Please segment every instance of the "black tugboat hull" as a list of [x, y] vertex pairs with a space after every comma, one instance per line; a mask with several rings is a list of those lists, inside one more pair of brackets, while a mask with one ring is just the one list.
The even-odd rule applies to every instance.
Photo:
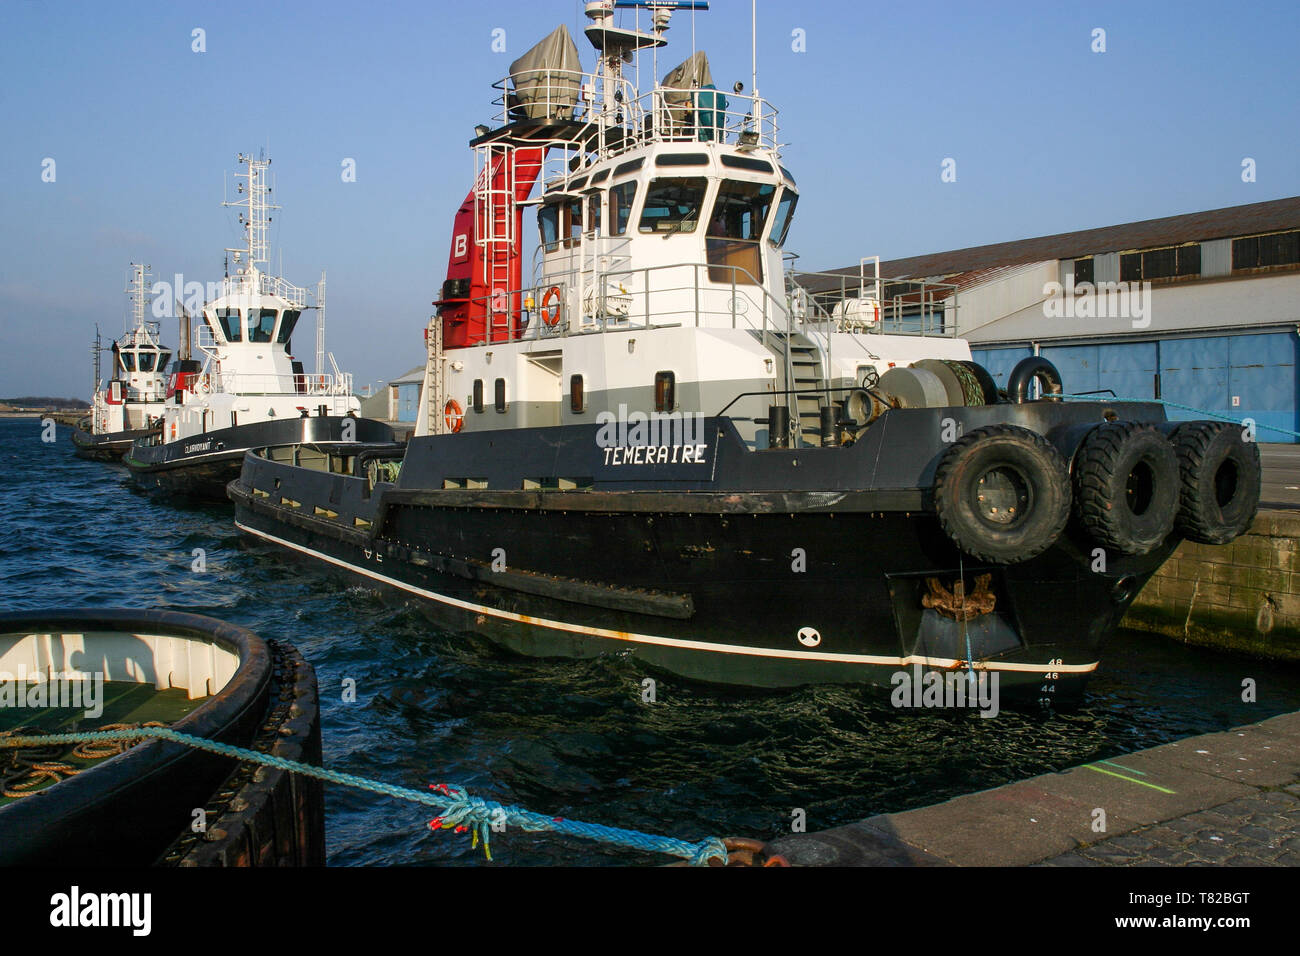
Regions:
[[135, 441], [146, 438], [156, 433], [156, 429], [137, 429], [101, 434], [93, 434], [74, 427], [71, 436], [75, 449], [74, 454], [83, 459], [107, 462], [120, 461]]
[[[947, 538], [927, 499], [940, 449], [929, 439], [941, 413], [962, 417], [971, 428], [993, 414], [1034, 423], [1070, 453], [1103, 410], [1044, 403], [1036, 408], [914, 410], [894, 417], [892, 465], [866, 440], [859, 447], [745, 452], [726, 420], [709, 420], [701, 470], [660, 468], [630, 484], [602, 471], [602, 449], [591, 459], [591, 433], [564, 428], [413, 439], [396, 486], [296, 468], [250, 454], [230, 492], [239, 528], [254, 536], [424, 600], [444, 626], [483, 634], [523, 654], [578, 656], [629, 652], [648, 664], [695, 679], [765, 687], [830, 682], [897, 683], [901, 671], [990, 672], [1005, 690], [1016, 687], [1049, 697], [1077, 688], [1098, 666], [1101, 646], [1140, 589], [1178, 544], [1174, 535], [1143, 556], [1113, 554], [1104, 570], [1095, 571], [1094, 542], [1073, 525], [1045, 552], [1020, 564], [984, 564], [965, 555]], [[587, 490], [520, 491], [519, 474], [541, 473], [546, 464], [593, 477]], [[993, 610], [966, 622], [941, 597], [958, 583], [985, 590]], [[481, 477], [485, 490], [448, 488], [438, 469]], [[1116, 407], [1126, 419], [1164, 420], [1158, 406]]]
[[[955, 551], [940, 557], [925, 553], [940, 533], [935, 520], [896, 512], [864, 516], [737, 516], [731, 522], [754, 525], [728, 540], [720, 518], [690, 517], [693, 539], [745, 557], [654, 582], [673, 588], [643, 589], [605, 583], [611, 555], [623, 547], [645, 546], [647, 519], [660, 526], [654, 538], [681, 540], [681, 514], [611, 515], [589, 523], [597, 549], [564, 552], [565, 566], [580, 577], [566, 581], [514, 581], [511, 587], [497, 587], [479, 563], [453, 559], [392, 541], [346, 542], [307, 521], [293, 522], [252, 500], [236, 498], [236, 525], [248, 534], [422, 600], [442, 627], [483, 634], [524, 655], [583, 657], [629, 652], [649, 664], [699, 681], [772, 687], [831, 682], [864, 682], [890, 686], [898, 672], [918, 665], [927, 670], [964, 672], [973, 656], [976, 670], [998, 673], [1001, 686], [1037, 688], [1052, 673], [1053, 695], [1096, 671], [1103, 640], [1120, 621], [1132, 597], [1170, 553], [1175, 542], [1125, 566], [1123, 587], [1113, 577], [1098, 581], [1077, 572], [1077, 549], [1067, 542], [1024, 568], [989, 568], [963, 561]], [[993, 589], [1003, 603], [997, 621], [971, 627], [975, 643], [969, 653], [959, 624], [921, 607], [928, 576], [951, 581], [984, 573], [994, 574]], [[507, 533], [515, 551], [571, 537], [551, 521], [528, 531], [511, 521], [501, 535], [486, 529], [503, 524], [500, 516], [458, 508], [438, 521], [482, 531], [448, 532], [469, 553], [488, 553]], [[842, 565], [796, 583], [772, 571], [788, 564], [794, 546], [829, 557], [821, 562]], [[859, 534], [885, 537], [901, 545], [888, 561], [862, 561], [845, 544]], [[989, 654], [990, 643], [1013, 643], [1011, 647]], [[551, 594], [522, 592], [530, 584]]]
[[226, 485], [239, 476], [245, 452], [251, 448], [274, 448], [303, 444], [324, 448], [358, 443], [391, 442], [395, 435], [390, 427], [380, 422], [346, 416], [319, 416], [254, 423], [206, 432], [202, 435], [170, 442], [149, 443], [136, 441], [122, 459], [141, 488], [165, 494], [207, 501], [226, 502]]

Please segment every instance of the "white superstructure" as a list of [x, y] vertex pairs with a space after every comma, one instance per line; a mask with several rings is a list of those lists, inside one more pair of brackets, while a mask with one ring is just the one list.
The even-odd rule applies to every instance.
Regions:
[[[664, 46], [670, 11], [665, 4], [652, 4], [650, 32], [616, 27], [612, 1], [587, 3], [587, 36], [599, 53], [598, 70], [582, 73], [568, 32], [561, 28], [511, 66], [511, 74], [496, 83], [498, 112], [473, 141], [479, 174], [455, 222], [448, 273], [427, 334], [429, 356], [417, 433], [587, 423], [600, 413], [718, 412], [726, 406], [748, 442], [759, 448], [775, 442], [762, 419], [772, 404], [788, 406], [792, 444], [818, 443], [820, 416], [865, 379], [924, 358], [968, 360], [969, 347], [955, 336], [956, 301], [882, 282], [864, 260], [862, 276], [835, 296], [811, 296], [787, 277], [785, 244], [799, 196], [794, 176], [782, 165], [777, 109], [739, 82], [726, 94], [715, 88], [704, 53], [696, 52], [647, 93], [639, 93], [629, 75], [639, 75], [641, 51]], [[536, 210], [538, 238], [529, 281], [510, 281], [523, 273], [524, 239], [518, 226], [524, 206]], [[887, 293], [895, 304], [882, 315], [880, 304]]]
[[165, 372], [171, 353], [161, 342], [159, 323], [145, 319], [149, 284], [148, 265], [132, 263], [130, 277], [126, 291], [131, 296], [132, 310], [130, 328], [111, 345], [112, 373], [110, 379], [98, 381], [92, 403], [91, 431], [95, 436], [149, 428], [163, 413], [167, 382]]
[[218, 429], [309, 414], [344, 415], [359, 410], [359, 401], [353, 396], [351, 374], [340, 372], [331, 353], [328, 357], [330, 372], [307, 373], [291, 352], [293, 336], [308, 302], [307, 291], [269, 273], [267, 230], [270, 211], [279, 208], [268, 201], [267, 171], [271, 161], [240, 154], [239, 161], [247, 170], [235, 176], [240, 199], [224, 204], [241, 209], [239, 219], [248, 239], [244, 249], [227, 249], [234, 272], [224, 278], [220, 296], [204, 305], [195, 343], [203, 358], [201, 370], [183, 377], [166, 407], [162, 440], [176, 441]]

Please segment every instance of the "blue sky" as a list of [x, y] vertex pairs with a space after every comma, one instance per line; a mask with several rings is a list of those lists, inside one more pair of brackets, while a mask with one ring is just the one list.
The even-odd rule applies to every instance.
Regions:
[[[218, 280], [224, 246], [240, 244], [234, 213], [219, 206], [237, 152], [269, 149], [281, 210], [271, 237], [289, 280], [312, 286], [323, 268], [329, 272], [329, 346], [361, 385], [401, 373], [421, 359], [421, 333], [445, 270], [452, 215], [471, 183], [471, 130], [490, 115], [491, 84], [516, 56], [560, 22], [568, 23], [589, 68], [581, 2], [226, 3], [76, 3], [6, 0], [0, 6], [0, 160], [6, 228], [0, 238], [0, 394], [89, 395], [88, 345], [96, 323], [111, 336], [123, 328], [127, 262], [146, 261], [158, 277]], [[1300, 111], [1295, 90], [1300, 4], [1262, 2], [1236, 8], [1208, 2], [867, 4], [842, 0], [795, 4], [758, 0], [760, 90], [781, 110], [786, 162], [804, 193], [788, 245], [806, 268], [832, 268], [872, 254], [893, 258], [1300, 194]], [[695, 20], [696, 45], [708, 51], [718, 87], [750, 78], [749, 0], [718, 0]], [[691, 52], [691, 16], [674, 16], [660, 74]], [[505, 28], [507, 53], [491, 53], [492, 30]], [[1242, 158], [1256, 160], [1257, 182], [1241, 182]], [[356, 159], [357, 182], [341, 182], [342, 159]], [[206, 30], [206, 53], [191, 51], [193, 29]], [[941, 163], [956, 160], [956, 182], [941, 182]], [[1092, 52], [1094, 28], [1105, 29], [1106, 52]], [[40, 179], [45, 158], [55, 159], [56, 182]], [[795, 29], [805, 31], [806, 53], [791, 50]], [[311, 362], [309, 330], [296, 351]]]

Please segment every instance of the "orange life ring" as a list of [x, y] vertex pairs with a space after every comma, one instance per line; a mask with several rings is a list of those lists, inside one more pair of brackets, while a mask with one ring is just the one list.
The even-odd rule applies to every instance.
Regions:
[[[561, 290], [553, 285], [546, 293], [541, 301], [540, 315], [543, 322], [549, 327], [555, 327], [560, 320], [561, 308]], [[553, 312], [547, 305], [554, 300], [554, 307]]]
[[463, 410], [459, 403], [454, 399], [449, 399], [444, 406], [444, 419], [448, 429], [453, 433], [459, 432], [462, 428], [464, 419]]

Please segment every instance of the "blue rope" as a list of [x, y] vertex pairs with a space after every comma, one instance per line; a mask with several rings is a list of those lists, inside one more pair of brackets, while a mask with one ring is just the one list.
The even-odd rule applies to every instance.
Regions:
[[721, 839], [710, 837], [696, 843], [624, 829], [546, 816], [513, 805], [507, 806], [469, 795], [464, 789], [446, 784], [432, 784], [428, 793], [270, 755], [178, 732], [166, 727], [143, 727], [129, 730], [81, 732], [0, 738], [0, 747], [30, 747], [73, 744], [99, 740], [125, 740], [154, 737], [222, 755], [315, 778], [332, 783], [437, 808], [441, 812], [429, 825], [431, 830], [447, 829], [472, 833], [472, 848], [482, 842], [485, 854], [490, 861], [489, 834], [493, 829], [512, 825], [528, 832], [547, 831], [621, 846], [641, 851], [662, 853], [686, 859], [694, 866], [703, 866], [716, 859], [725, 864], [729, 855]]
[[[1167, 407], [1180, 409], [1220, 420], [1244, 426], [1243, 420], [1212, 411], [1201, 409], [1162, 399], [1144, 398], [1108, 397], [1104, 396], [1063, 394], [1062, 398], [1112, 403], [1128, 402], [1141, 403], [1157, 403]], [[1300, 432], [1290, 430], [1274, 426], [1256, 423], [1254, 427], [1284, 434], [1294, 438], [1300, 438]]]

